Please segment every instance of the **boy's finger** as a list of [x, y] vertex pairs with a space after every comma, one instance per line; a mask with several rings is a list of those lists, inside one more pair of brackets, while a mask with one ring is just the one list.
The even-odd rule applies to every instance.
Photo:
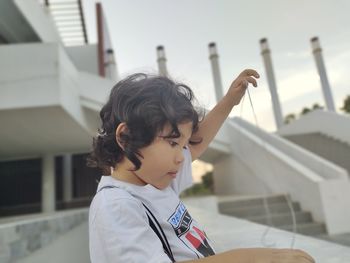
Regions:
[[302, 255], [300, 255], [300, 258], [306, 259], [308, 263], [315, 263], [315, 260], [309, 255], [305, 253], [302, 253]]
[[248, 87], [249, 83], [245, 78], [242, 82], [241, 82], [243, 87], [246, 88]]
[[306, 252], [299, 249], [297, 249], [297, 253], [298, 252], [300, 253], [302, 257], [307, 258], [310, 262], [315, 263], [315, 261], [312, 257], [312, 256], [307, 253]]
[[257, 78], [261, 77], [260, 76], [256, 70], [252, 69], [247, 69], [242, 72], [245, 76], [253, 76]]
[[306, 259], [306, 262], [309, 263], [315, 263], [315, 260], [313, 258], [305, 257], [307, 256], [302, 256], [300, 257]]
[[246, 78], [248, 82], [253, 84], [254, 87], [257, 87], [257, 83], [256, 79], [250, 76]]
[[300, 259], [298, 260], [302, 259], [304, 259], [299, 262], [315, 263], [315, 261], [310, 255], [303, 251], [299, 249], [291, 249], [293, 250], [286, 249], [282, 249], [282, 251], [284, 251], [288, 253], [290, 253], [292, 251], [296, 257], [297, 256]]

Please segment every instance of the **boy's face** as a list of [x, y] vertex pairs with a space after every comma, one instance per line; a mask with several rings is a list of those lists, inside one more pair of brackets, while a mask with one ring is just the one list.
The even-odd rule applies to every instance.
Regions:
[[168, 136], [172, 129], [170, 125], [165, 126], [160, 135], [156, 137], [152, 144], [139, 150], [144, 158], [139, 158], [142, 164], [139, 170], [134, 172], [124, 169], [122, 164], [115, 172], [117, 179], [127, 181], [134, 184], [143, 185], [150, 184], [159, 189], [163, 189], [167, 187], [176, 176], [184, 160], [183, 152], [183, 148], [188, 146], [188, 142], [192, 134], [192, 122], [183, 123], [178, 125], [178, 129], [181, 135], [179, 138], [163, 138], [163, 136]]

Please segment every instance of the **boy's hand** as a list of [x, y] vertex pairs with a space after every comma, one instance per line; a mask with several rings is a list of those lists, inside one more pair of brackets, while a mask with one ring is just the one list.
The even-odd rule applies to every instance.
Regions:
[[240, 102], [243, 96], [244, 95], [249, 83], [253, 84], [254, 87], [257, 87], [257, 82], [255, 78], [260, 78], [259, 74], [255, 70], [251, 69], [247, 69], [243, 71], [239, 74], [239, 75], [232, 83], [226, 95], [227, 96], [231, 99], [233, 99], [233, 101], [234, 105], [238, 105]]

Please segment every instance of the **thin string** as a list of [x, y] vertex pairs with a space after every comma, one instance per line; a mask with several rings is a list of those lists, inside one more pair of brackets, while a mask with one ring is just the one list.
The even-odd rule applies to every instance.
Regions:
[[[267, 247], [275, 246], [275, 243], [269, 244], [266, 242], [266, 238], [269, 231], [272, 225], [271, 215], [266, 194], [267, 192], [267, 187], [265, 183], [263, 181], [259, 180], [262, 184], [264, 187], [264, 192], [263, 201], [264, 207], [268, 222], [268, 226], [264, 232], [261, 239], [262, 244]], [[295, 213], [291, 200], [286, 194], [284, 194], [284, 198], [285, 198], [288, 206], [291, 213], [293, 228], [293, 232], [291, 242], [291, 249], [293, 249], [295, 244], [295, 241], [297, 226], [296, 220]], [[259, 131], [263, 132], [262, 131], [259, 125], [257, 117], [251, 97], [248, 85], [246, 91], [247, 91], [251, 109], [252, 109], [253, 114], [255, 123]], [[242, 119], [243, 113], [243, 109], [245, 94], [242, 99], [241, 106], [240, 116]], [[269, 158], [268, 162], [272, 169], [272, 162], [268, 154], [266, 154], [266, 158]], [[263, 143], [263, 148], [267, 151], [266, 143], [265, 141], [261, 139]]]
[[[265, 213], [265, 214], [267, 217], [267, 225], [268, 225], [265, 229], [260, 241], [264, 247], [276, 247], [276, 243], [275, 242], [269, 243], [267, 241], [267, 235], [271, 227], [273, 226], [271, 218], [271, 213], [268, 205], [267, 194], [268, 190], [267, 192], [268, 187], [265, 182], [260, 179], [260, 178], [256, 176], [256, 179], [262, 184], [264, 193], [263, 196], [263, 205]], [[240, 118], [243, 118], [243, 107], [245, 99], [245, 93], [241, 101]], [[248, 88], [247, 89], [249, 98], [251, 106], [252, 106], [252, 103]], [[255, 121], [257, 124], [257, 119], [255, 114], [254, 113]]]

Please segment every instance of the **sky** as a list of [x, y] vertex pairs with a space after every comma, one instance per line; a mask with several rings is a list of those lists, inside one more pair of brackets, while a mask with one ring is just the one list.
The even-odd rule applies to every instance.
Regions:
[[[219, 61], [224, 91], [225, 93], [234, 79], [244, 68], [254, 68], [262, 75], [258, 82], [258, 88], [249, 88], [259, 126], [269, 131], [276, 130], [272, 109], [272, 105], [259, 44], [260, 38], [268, 38], [280, 102], [284, 116], [290, 113], [300, 113], [303, 107], [310, 107], [315, 103], [325, 105], [316, 67], [311, 49], [310, 39], [318, 35], [323, 51], [323, 55], [335, 103], [339, 113], [345, 97], [350, 94], [350, 74], [346, 74], [350, 66], [350, 17], [347, 13], [350, 9], [350, 0], [266, 0], [262, 1], [226, 0], [102, 0], [120, 77], [124, 77], [131, 73], [140, 72], [157, 73], [156, 47], [162, 44], [165, 48], [168, 71], [171, 77], [190, 86], [193, 90], [201, 106], [210, 109], [215, 105], [215, 94], [207, 44], [216, 42], [219, 55]], [[89, 40], [90, 44], [96, 41], [95, 0], [83, 0]], [[255, 124], [249, 100], [244, 100], [243, 105], [234, 108], [230, 115], [239, 116]]]

